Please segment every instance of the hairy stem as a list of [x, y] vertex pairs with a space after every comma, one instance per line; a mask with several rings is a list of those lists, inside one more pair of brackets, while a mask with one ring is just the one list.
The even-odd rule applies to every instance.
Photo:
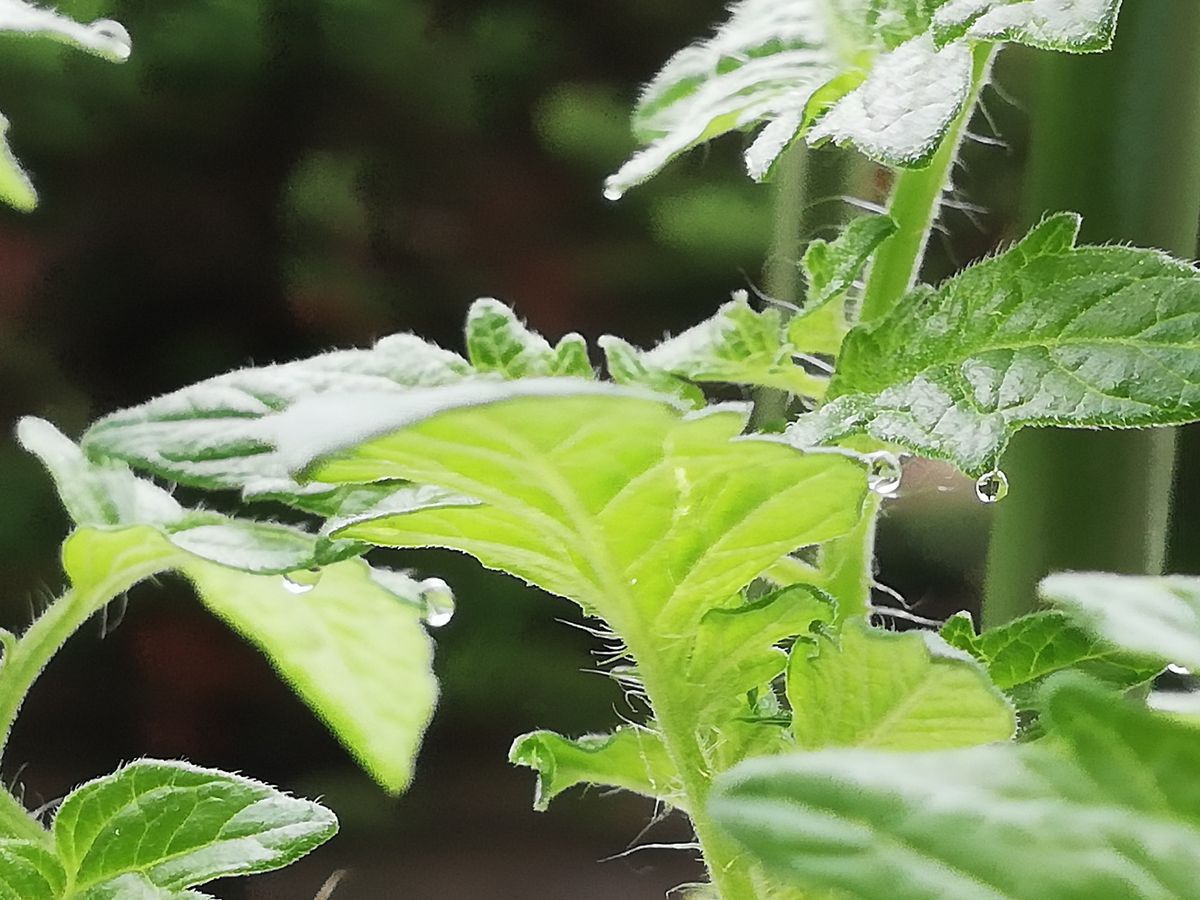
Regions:
[[630, 650], [638, 662], [638, 667], [666, 748], [680, 776], [693, 829], [712, 883], [720, 900], [757, 900], [758, 895], [748, 856], [720, 831], [708, 815], [708, 798], [715, 773], [710, 771], [696, 731], [696, 725], [688, 711], [687, 698], [676, 695], [688, 688], [678, 677], [679, 666], [671, 655], [658, 652], [655, 641], [647, 641], [645, 650], [639, 655], [641, 641], [628, 641]]
[[897, 174], [887, 212], [897, 224], [897, 231], [881, 245], [872, 264], [862, 302], [860, 320], [866, 324], [885, 316], [914, 284], [936, 216], [966, 129], [983, 86], [995, 51], [995, 44], [980, 43], [974, 49], [972, 83], [964, 108], [951, 125], [940, 147], [929, 165], [921, 169], [902, 170]]

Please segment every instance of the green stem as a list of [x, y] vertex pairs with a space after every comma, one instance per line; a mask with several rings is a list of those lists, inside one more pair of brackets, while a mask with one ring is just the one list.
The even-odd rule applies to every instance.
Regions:
[[864, 503], [862, 518], [854, 530], [840, 538], [829, 542], [822, 547], [821, 569], [823, 576], [821, 586], [838, 600], [838, 619], [868, 618], [870, 611], [870, 596], [877, 520], [882, 497], [871, 491]]
[[951, 125], [940, 147], [927, 168], [902, 170], [897, 174], [887, 212], [896, 222], [897, 230], [878, 250], [871, 268], [863, 297], [860, 320], [866, 324], [885, 316], [912, 287], [917, 277], [927, 243], [964, 134], [987, 76], [995, 48], [993, 44], [982, 43], [974, 46], [972, 85], [963, 109]]
[[676, 697], [675, 691], [687, 688], [677, 675], [683, 665], [657, 648], [655, 641], [649, 641], [645, 650], [638, 654], [640, 641], [629, 641], [628, 645], [635, 658], [666, 749], [680, 776], [690, 819], [714, 888], [720, 900], [758, 900], [758, 893], [747, 854], [722, 833], [708, 815], [708, 801], [713, 775], [696, 733], [696, 725], [688, 711], [688, 697]]

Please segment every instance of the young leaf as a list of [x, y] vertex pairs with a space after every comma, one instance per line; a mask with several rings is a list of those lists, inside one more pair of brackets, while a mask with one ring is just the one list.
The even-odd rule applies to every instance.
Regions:
[[[129, 57], [131, 49], [129, 34], [119, 23], [104, 18], [85, 25], [55, 11], [20, 0], [1, 0], [0, 5], [0, 33], [6, 32], [50, 38], [87, 51], [114, 62], [123, 62]], [[37, 194], [28, 176], [18, 162], [7, 141], [8, 120], [0, 115], [0, 201], [22, 211], [29, 211], [37, 206]]]
[[[173, 481], [209, 489], [239, 489], [249, 498], [270, 499], [323, 515], [333, 515], [347, 500], [347, 491], [317, 482], [298, 485], [270, 441], [274, 419], [303, 398], [342, 393], [401, 394], [415, 388], [452, 384], [471, 379], [546, 375], [594, 378], [584, 339], [572, 333], [563, 337], [555, 348], [520, 322], [513, 313], [496, 300], [478, 299], [468, 314], [467, 341], [472, 363], [407, 333], [386, 337], [369, 350], [335, 351], [297, 362], [233, 371], [102, 418], [83, 437], [83, 447], [92, 458], [114, 458]], [[386, 495], [388, 487], [353, 489], [359, 503]]]
[[[719, 308], [714, 316], [659, 344], [651, 350], [640, 352], [612, 336], [605, 336], [600, 343], [608, 355], [610, 371], [623, 383], [639, 383], [655, 389], [662, 383], [662, 373], [693, 382], [709, 382], [771, 387], [807, 397], [819, 397], [824, 393], [826, 380], [811, 375], [793, 361], [795, 350], [788, 341], [788, 332], [779, 309], [768, 308], [760, 312], [753, 311], [743, 293]], [[637, 360], [633, 364], [614, 354], [633, 355]]]
[[616, 787], [668, 802], [681, 809], [682, 793], [674, 765], [658, 735], [640, 726], [627, 726], [605, 735], [589, 735], [573, 740], [548, 731], [537, 731], [518, 737], [513, 744], [508, 757], [512, 763], [535, 769], [538, 775], [533, 808], [543, 812], [552, 800], [562, 792], [578, 784], [590, 784]]
[[1200, 669], [1200, 578], [1124, 576], [1101, 573], [1063, 573], [1049, 576], [1040, 583], [1039, 592], [1046, 599], [1063, 608], [1082, 624], [1115, 645], [1137, 654]]
[[424, 605], [420, 584], [402, 575], [375, 570], [357, 558], [337, 562], [346, 547], [285, 526], [190, 512], [153, 484], [138, 479], [119, 462], [89, 463], [74, 444], [42, 420], [23, 419], [18, 436], [50, 469], [70, 512], [80, 527], [64, 544], [63, 564], [76, 590], [93, 593], [99, 605], [144, 577], [176, 568], [193, 582], [205, 604], [264, 651], [279, 671], [384, 788], [396, 792], [408, 785], [416, 752], [436, 699], [431, 646], [421, 622]]
[[56, 855], [42, 845], [26, 840], [0, 839], [0, 900], [57, 900], [62, 897], [66, 882], [66, 874]]
[[1016, 729], [1012, 708], [972, 658], [955, 650], [931, 632], [889, 633], [848, 622], [840, 636], [840, 646], [827, 638], [816, 645], [796, 644], [788, 667], [787, 692], [793, 711], [793, 729], [800, 746], [810, 749], [835, 746], [906, 750], [959, 747], [1009, 739]]
[[933, 14], [934, 34], [940, 44], [966, 36], [970, 40], [1010, 41], [1044, 49], [1074, 52], [1098, 52], [1111, 47], [1121, 0], [944, 0]]
[[910, 754], [841, 750], [752, 760], [718, 780], [710, 810], [719, 823], [775, 872], [798, 886], [838, 890], [870, 900], [923, 900], [932, 896], [963, 900], [1083, 900], [1087, 898], [1191, 897], [1195, 888], [1195, 860], [1200, 857], [1200, 796], [1193, 777], [1200, 760], [1200, 730], [1139, 709], [1086, 683], [1060, 677], [1044, 703], [1054, 741]]
[[1075, 624], [1065, 613], [1047, 610], [1034, 613], [976, 635], [970, 615], [962, 614], [952, 617], [942, 629], [941, 635], [951, 645], [969, 653], [985, 665], [991, 678], [1000, 689], [1008, 691], [1039, 683], [1051, 674], [1068, 669], [1078, 670], [1109, 684], [1126, 687], [1147, 682], [1157, 675], [1162, 666], [1144, 657], [1123, 652], [1115, 645], [1097, 638]]
[[698, 687], [706, 706], [711, 707], [768, 684], [787, 668], [787, 654], [776, 645], [786, 639], [809, 634], [819, 623], [831, 624], [836, 616], [836, 600], [818, 590], [800, 584], [777, 591], [749, 603], [709, 610], [700, 621], [687, 671], [687, 682]]
[[484, 298], [474, 302], [467, 315], [466, 336], [469, 359], [477, 373], [495, 372], [507, 378], [515, 378], [564, 374], [591, 377], [593, 373], [587, 358], [586, 345], [578, 334], [570, 334], [561, 339], [557, 348], [552, 348], [544, 338], [524, 325], [509, 307], [493, 299]]
[[972, 267], [935, 289], [918, 289], [874, 326], [856, 328], [847, 336], [825, 407], [801, 417], [791, 430], [792, 440], [804, 447], [863, 433], [924, 455], [946, 459], [977, 477], [994, 468], [1012, 433], [1024, 426], [1125, 427], [1183, 423], [1200, 418], [1200, 346], [1193, 335], [1200, 316], [1200, 277], [1195, 268], [1154, 251], [1119, 247], [1073, 247], [1079, 218], [1065, 214], [1049, 218], [1009, 251]]
[[55, 817], [53, 829], [59, 856], [68, 873], [70, 895], [90, 898], [126, 896], [112, 892], [112, 883], [133, 874], [156, 888], [178, 891], [222, 877], [259, 873], [286, 866], [329, 839], [337, 831], [337, 821], [331, 812], [316, 803], [288, 796], [264, 784], [239, 776], [177, 762], [139, 760], [114, 773], [85, 784], [67, 796]]
[[301, 404], [279, 420], [278, 447], [299, 466], [316, 459], [307, 473], [326, 482], [364, 482], [400, 477], [478, 498], [480, 507], [437, 507], [365, 521], [330, 522], [331, 534], [393, 546], [441, 546], [459, 550], [602, 614], [623, 636], [686, 635], [708, 608], [723, 602], [787, 552], [846, 532], [856, 523], [865, 493], [865, 470], [859, 462], [833, 454], [804, 455], [771, 438], [740, 437], [748, 411], [743, 405], [720, 406], [692, 415], [670, 398], [582, 380], [536, 379], [414, 391], [405, 397], [341, 397]]
[[889, 216], [860, 216], [851, 222], [834, 241], [814, 240], [808, 245], [801, 263], [806, 285], [806, 297], [804, 308], [788, 322], [787, 338], [795, 351], [836, 356], [850, 326], [844, 299], [864, 270], [871, 256], [881, 243], [895, 232], [896, 224]]
[[634, 134], [645, 146], [607, 181], [606, 195], [613, 199], [652, 176], [676, 156], [719, 135], [767, 123], [746, 153], [747, 169], [756, 180], [767, 176], [781, 153], [808, 130], [809, 141], [830, 139], [855, 145], [869, 156], [885, 164], [920, 167], [930, 158], [969, 97], [972, 81], [971, 47], [975, 42], [1003, 40], [1056, 50], [1086, 52], [1104, 49], [1111, 41], [1119, 0], [789, 0], [740, 0], [714, 36], [678, 52], [644, 90], [634, 115]]
[[83, 437], [83, 447], [91, 458], [114, 458], [174, 481], [209, 489], [241, 489], [249, 496], [264, 495], [323, 512], [332, 488], [322, 484], [298, 486], [265, 437], [271, 420], [302, 398], [337, 391], [403, 392], [414, 387], [454, 383], [472, 373], [467, 361], [406, 333], [383, 338], [368, 350], [336, 351], [297, 362], [235, 371], [193, 385], [98, 420]]

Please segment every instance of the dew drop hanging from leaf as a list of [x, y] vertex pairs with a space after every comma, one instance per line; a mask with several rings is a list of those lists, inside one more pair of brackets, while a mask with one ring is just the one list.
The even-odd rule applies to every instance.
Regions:
[[1009, 489], [1009, 483], [1006, 475], [1002, 470], [996, 469], [983, 475], [976, 481], [975, 488], [976, 496], [981, 502], [989, 504], [998, 502], [1007, 496]]
[[449, 623], [453, 617], [455, 610], [455, 600], [452, 590], [444, 580], [435, 577], [425, 579], [420, 583], [421, 589], [421, 598], [425, 604], [425, 621], [431, 628], [440, 628]]
[[868, 477], [868, 485], [871, 490], [882, 497], [891, 497], [896, 494], [900, 486], [902, 478], [902, 465], [900, 460], [895, 454], [888, 451], [878, 451], [865, 456], [869, 466]]

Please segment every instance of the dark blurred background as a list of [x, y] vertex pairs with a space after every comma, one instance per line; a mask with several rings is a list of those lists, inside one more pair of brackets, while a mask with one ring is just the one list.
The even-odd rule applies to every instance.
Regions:
[[[106, 15], [126, 24], [135, 41], [132, 59], [121, 67], [44, 42], [0, 37], [0, 109], [13, 122], [10, 138], [42, 194], [34, 215], [0, 212], [0, 416], [7, 434], [19, 414], [41, 414], [75, 436], [96, 416], [234, 367], [290, 359], [408, 329], [459, 350], [464, 309], [477, 295], [499, 296], [546, 334], [615, 332], [644, 345], [699, 320], [736, 289], [764, 289], [765, 265], [793, 263], [794, 246], [773, 238], [773, 190], [744, 178], [736, 136], [694, 153], [616, 205], [602, 199], [601, 183], [633, 147], [626, 119], [638, 87], [672, 53], [722, 17], [723, 0], [666, 3], [626, 0], [68, 0], [59, 7], [83, 20]], [[381, 796], [255, 652], [205, 614], [177, 579], [135, 589], [123, 622], [102, 641], [99, 623], [74, 639], [37, 686], [18, 724], [2, 775], [23, 785], [32, 807], [141, 754], [233, 769], [327, 801], [344, 821], [341, 836], [290, 871], [214, 886], [224, 898], [311, 898], [341, 869], [335, 898], [653, 898], [699, 873], [685, 855], [649, 850], [602, 863], [634, 840], [655, 811], [637, 798], [573, 793], [542, 814], [531, 812], [533, 776], [504, 762], [512, 737], [541, 726], [572, 734], [610, 729], [627, 710], [614, 684], [588, 670], [591, 639], [555, 619], [579, 620], [575, 609], [450, 554], [405, 554], [400, 563], [454, 584], [460, 612], [436, 637], [443, 696], [410, 793], [394, 801]], [[915, 462], [882, 524], [880, 576], [925, 616], [978, 607], [991, 510], [977, 503], [970, 485], [943, 467]], [[1017, 233], [1033, 54], [1005, 53], [963, 161], [925, 271], [937, 279]], [[2, 624], [19, 629], [63, 583], [55, 552], [67, 526], [47, 479], [7, 438], [0, 447]], [[812, 235], [854, 214], [843, 192], [878, 201], [887, 187], [880, 172], [828, 150], [809, 153], [810, 171], [843, 171], [809, 196], [804, 221]], [[1187, 508], [1176, 532], [1174, 569], [1194, 570]], [[682, 824], [666, 820], [644, 839], [679, 840]]]

